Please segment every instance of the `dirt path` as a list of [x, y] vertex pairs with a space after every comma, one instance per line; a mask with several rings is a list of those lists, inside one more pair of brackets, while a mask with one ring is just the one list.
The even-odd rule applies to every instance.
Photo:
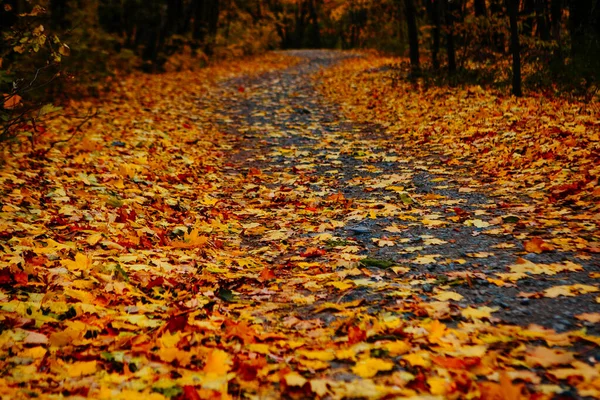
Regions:
[[[0, 237], [3, 250], [0, 274], [0, 398], [196, 399], [365, 398], [463, 399], [564, 399], [600, 397], [600, 332], [597, 326], [600, 270], [598, 253], [576, 249], [577, 237], [569, 236], [559, 250], [536, 249], [574, 231], [598, 243], [595, 223], [565, 218], [562, 210], [541, 225], [531, 223], [535, 208], [514, 194], [499, 196], [495, 187], [478, 182], [477, 172], [455, 169], [435, 155], [416, 156], [415, 145], [387, 136], [383, 126], [352, 122], [319, 92], [312, 77], [350, 55], [326, 51], [295, 51], [299, 64], [286, 57], [267, 55], [266, 74], [249, 78], [225, 78], [256, 70], [260, 58], [191, 73], [144, 76], [144, 81], [130, 80], [119, 95], [102, 105], [103, 115], [89, 125], [80, 141], [57, 147], [44, 158], [24, 153], [0, 170], [3, 192]], [[69, 124], [55, 120], [57, 132]]]
[[[298, 66], [252, 79], [233, 79], [222, 86], [222, 106], [215, 120], [231, 138], [233, 154], [228, 163], [230, 192], [225, 196], [244, 227], [240, 252], [258, 257], [264, 267], [258, 280], [241, 280], [226, 288], [238, 294], [241, 301], [252, 305], [251, 318], [262, 324], [266, 332], [303, 343], [300, 352], [282, 360], [296, 360], [295, 369], [306, 377], [328, 377], [328, 392], [336, 397], [376, 397], [389, 392], [366, 385], [363, 392], [357, 388], [357, 376], [368, 378], [377, 373], [379, 367], [360, 369], [361, 363], [382, 362], [381, 370], [387, 370], [387, 361], [366, 357], [351, 368], [355, 356], [337, 357], [333, 353], [365, 341], [374, 358], [382, 348], [380, 341], [408, 340], [414, 345], [420, 341], [414, 330], [423, 329], [431, 333], [437, 321], [443, 321], [443, 328], [466, 341], [452, 351], [440, 351], [447, 357], [495, 357], [501, 354], [515, 356], [529, 369], [513, 370], [509, 375], [528, 384], [529, 390], [539, 393], [541, 384], [551, 384], [541, 367], [556, 368], [563, 363], [554, 352], [549, 361], [532, 361], [538, 341], [575, 347], [577, 358], [598, 366], [598, 337], [589, 336], [581, 341], [577, 333], [561, 335], [569, 341], [552, 341], [559, 333], [586, 329], [588, 334], [599, 334], [598, 324], [575, 316], [600, 311], [594, 279], [600, 270], [599, 255], [582, 256], [576, 252], [526, 252], [523, 239], [543, 233], [521, 222], [532, 207], [515, 196], [496, 198], [492, 187], [479, 183], [476, 176], [443, 165], [437, 157], [414, 158], [408, 144], [385, 137], [381, 126], [352, 123], [317, 92], [312, 76], [347, 56], [332, 52], [298, 51], [290, 53], [303, 59]], [[421, 345], [411, 360], [392, 349], [383, 351], [401, 366], [399, 372], [376, 382], [389, 385], [404, 372], [418, 373], [421, 366], [430, 368], [432, 357], [421, 352], [437, 348], [432, 340]], [[282, 376], [280, 388], [290, 393], [310, 393], [303, 378], [290, 373]], [[485, 350], [461, 351], [485, 343], [487, 335], [496, 337]], [[574, 394], [572, 386], [561, 384], [548, 392]], [[427, 385], [433, 394], [448, 394], [448, 387], [437, 390], [432, 377]], [[385, 320], [402, 327], [403, 333], [393, 329], [380, 329]], [[238, 177], [240, 172], [246, 177], [241, 187]], [[420, 384], [413, 380], [407, 387], [416, 388]], [[349, 386], [339, 387], [339, 381], [347, 381]], [[310, 390], [318, 394], [318, 382]], [[480, 376], [486, 367], [474, 374]]]
[[[472, 273], [469, 284], [456, 285], [454, 289], [465, 297], [457, 305], [483, 305], [499, 308], [493, 315], [507, 322], [525, 325], [536, 323], [561, 332], [586, 325], [597, 333], [597, 326], [574, 319], [576, 314], [600, 311], [600, 305], [594, 301], [595, 293], [571, 297], [532, 299], [517, 296], [519, 292], [541, 292], [553, 286], [590, 283], [589, 273], [600, 271], [600, 257], [578, 258], [576, 253], [551, 252], [536, 254], [525, 251], [519, 236], [533, 230], [518, 224], [520, 209], [527, 209], [527, 203], [515, 203], [510, 207], [501, 199], [491, 197], [492, 191], [464, 173], [444, 166], [436, 158], [416, 159], [402, 151], [404, 144], [383, 137], [379, 126], [352, 123], [316, 92], [311, 75], [345, 57], [340, 54], [316, 51], [298, 51], [291, 54], [304, 58], [299, 66], [251, 80], [233, 80], [225, 86], [225, 93], [237, 93], [231, 103], [225, 103], [220, 119], [223, 128], [238, 138], [232, 169], [247, 172], [254, 167], [261, 170], [260, 182], [272, 190], [274, 198], [269, 204], [259, 203], [292, 229], [292, 249], [298, 252], [311, 244], [319, 226], [335, 223], [323, 229], [340, 241], [350, 241], [361, 249], [358, 254], [407, 266], [415, 279], [437, 279], [467, 272]], [[551, 275], [530, 276], [514, 285], [504, 287], [488, 282], [488, 277], [511, 283], [494, 273], [504, 273], [520, 259], [538, 264], [564, 264], [566, 270], [571, 262], [581, 265], [584, 269]], [[342, 212], [330, 216], [326, 210], [310, 214], [308, 226], [298, 226], [284, 205], [309, 199], [323, 200], [339, 194], [352, 203]], [[425, 282], [420, 286], [424, 293], [432, 293], [435, 285]], [[281, 265], [288, 262], [293, 251], [286, 257], [276, 257], [274, 262]], [[514, 230], [492, 229], [504, 223], [513, 224]], [[368, 289], [360, 288], [349, 296], [354, 297]], [[299, 193], [292, 201], [289, 192]]]

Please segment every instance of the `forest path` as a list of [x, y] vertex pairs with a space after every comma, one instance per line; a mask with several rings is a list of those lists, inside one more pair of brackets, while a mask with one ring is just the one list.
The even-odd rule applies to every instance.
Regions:
[[[585, 214], [593, 205], [583, 203], [578, 212], [568, 210], [566, 200], [539, 211], [533, 202], [480, 182], [477, 171], [455, 168], [434, 152], [420, 151], [422, 145], [386, 133], [385, 123], [358, 123], [344, 116], [327, 96], [332, 96], [331, 75], [349, 54], [331, 51], [294, 51], [300, 61], [275, 54], [212, 66], [199, 71], [128, 77], [115, 94], [98, 105], [103, 111], [87, 124], [80, 139], [58, 145], [43, 157], [26, 147], [0, 170], [2, 186], [0, 294], [0, 397], [15, 399], [41, 398], [156, 399], [370, 399], [391, 398], [436, 399], [537, 399], [600, 397], [598, 278], [597, 224]], [[56, 118], [53, 131], [67, 135], [81, 121]], [[406, 107], [426, 99], [406, 89]], [[371, 73], [363, 70], [344, 82], [358, 82]], [[369, 70], [376, 58], [348, 60], [343, 66], [366, 60]], [[340, 90], [340, 101], [359, 101]], [[379, 90], [390, 82], [371, 81]], [[407, 122], [393, 121], [402, 130]], [[460, 165], [473, 165], [463, 156]]]
[[[594, 301], [595, 293], [570, 297], [538, 298], [518, 297], [519, 292], [541, 293], [553, 286], [589, 283], [588, 273], [600, 270], [599, 257], [579, 260], [576, 253], [553, 252], [531, 253], [524, 250], [521, 238], [533, 230], [519, 224], [519, 213], [531, 212], [525, 202], [510, 208], [472, 176], [446, 166], [436, 157], [416, 158], [404, 148], [412, 144], [396, 142], [384, 134], [381, 125], [353, 123], [316, 90], [314, 74], [350, 56], [339, 52], [301, 50], [288, 53], [303, 59], [298, 66], [250, 79], [240, 78], [228, 81], [222, 87], [224, 101], [216, 118], [222, 128], [235, 138], [235, 153], [230, 166], [232, 172], [241, 171], [254, 179], [256, 196], [247, 203], [264, 211], [264, 215], [249, 214], [247, 222], [285, 231], [284, 246], [279, 239], [272, 242], [266, 259], [280, 267], [293, 265], [308, 248], [327, 249], [320, 259], [316, 254], [308, 256], [311, 262], [320, 263], [328, 270], [336, 271], [339, 255], [334, 254], [345, 245], [360, 249], [357, 254], [408, 268], [406, 274], [420, 292], [419, 297], [430, 298], [443, 290], [438, 286], [454, 280], [452, 290], [465, 297], [455, 303], [461, 307], [492, 307], [496, 318], [524, 326], [535, 323], [561, 332], [585, 325], [597, 332], [597, 326], [575, 319], [576, 314], [600, 311], [600, 305]], [[389, 287], [358, 285], [344, 295], [345, 299], [368, 298], [373, 310], [380, 310], [384, 303], [397, 300], [388, 293], [397, 289], [391, 281]], [[534, 275], [513, 285], [509, 271], [521, 269], [536, 274], [534, 264], [564, 271], [551, 276]], [[370, 268], [371, 281], [378, 282], [383, 276], [376, 266]], [[251, 234], [245, 242], [249, 249], [264, 245], [265, 241], [253, 241]], [[572, 270], [571, 262], [584, 266], [580, 272]], [[337, 294], [326, 295], [321, 292], [320, 297], [331, 301]], [[512, 224], [515, 228], [509, 233], [501, 224]], [[238, 195], [248, 199], [247, 191]]]

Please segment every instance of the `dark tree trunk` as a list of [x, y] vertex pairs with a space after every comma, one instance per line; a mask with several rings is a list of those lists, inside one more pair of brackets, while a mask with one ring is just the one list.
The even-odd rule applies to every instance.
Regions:
[[409, 45], [409, 49], [411, 68], [412, 72], [418, 72], [420, 69], [419, 58], [419, 54], [418, 31], [416, 20], [416, 11], [415, 6], [413, 0], [404, 0], [405, 7], [405, 11], [408, 33]]
[[[523, 20], [522, 29], [523, 35], [528, 36], [532, 36], [534, 23], [535, 19], [535, 4], [536, 0], [524, 0], [523, 12], [522, 13], [524, 16]], [[517, 13], [519, 12], [517, 8]]]
[[293, 47], [296, 48], [302, 47], [304, 40], [304, 36], [307, 28], [308, 22], [308, 7], [307, 0], [304, 0], [297, 6], [295, 16], [295, 26], [293, 38]]
[[513, 76], [512, 77], [512, 93], [516, 96], [522, 96], [521, 77], [520, 43], [519, 38], [518, 23], [517, 19], [518, 15], [518, 0], [506, 0], [507, 4], [507, 8], [509, 16], [511, 37], [512, 69]]
[[571, 0], [569, 10], [569, 27], [571, 35], [571, 44], [572, 42], [571, 52], [573, 57], [582, 56], [588, 56], [588, 54], [592, 49], [593, 40], [594, 42], [595, 30], [599, 27], [594, 27], [593, 20], [594, 0]]
[[193, 7], [194, 13], [194, 28], [192, 34], [193, 39], [199, 44], [201, 44], [207, 54], [212, 54], [214, 41], [217, 32], [220, 10], [220, 5], [219, 0], [194, 0]]
[[51, 17], [51, 22], [54, 28], [58, 29], [63, 30], [70, 28], [69, 23], [67, 16], [69, 12], [70, 8], [67, 0], [51, 0], [49, 6]]
[[[22, 12], [18, 7], [18, 0], [8, 0], [1, 3], [0, 6], [0, 37], [3, 38], [3, 34], [7, 31], [17, 22], [18, 18], [18, 14]], [[10, 45], [6, 40], [0, 40], [0, 57], [5, 56], [9, 53]], [[5, 65], [7, 64], [7, 60], [4, 60]]]
[[441, 0], [427, 0], [427, 9], [432, 26], [432, 35], [431, 50], [432, 64], [434, 69], [438, 70], [440, 66], [439, 58], [440, 42], [441, 28], [440, 5]]
[[560, 43], [560, 31], [562, 16], [562, 0], [551, 0], [551, 29], [552, 39]]
[[485, 0], [475, 0], [474, 3], [474, 8], [475, 16], [478, 17], [487, 16], [487, 9], [486, 5]]
[[[496, 30], [495, 30], [492, 35], [493, 46], [496, 51], [503, 54], [505, 53], [505, 39], [504, 34]], [[505, 16], [502, 4], [502, 0], [491, 0], [490, 10], [491, 14], [494, 18], [501, 19], [505, 17]]]
[[548, 25], [547, 4], [547, 0], [535, 0], [537, 25], [537, 31], [538, 35], [542, 40], [546, 41], [550, 40], [550, 34]]
[[309, 14], [311, 23], [310, 26], [310, 34], [308, 39], [310, 47], [315, 48], [321, 48], [321, 39], [319, 22], [318, 15], [318, 0], [309, 0]]
[[454, 39], [454, 15], [455, 9], [453, 1], [445, 1], [446, 6], [445, 13], [447, 35], [446, 40], [446, 46], [448, 62], [448, 71], [452, 74], [456, 72], [457, 65], [456, 62], [456, 53]]

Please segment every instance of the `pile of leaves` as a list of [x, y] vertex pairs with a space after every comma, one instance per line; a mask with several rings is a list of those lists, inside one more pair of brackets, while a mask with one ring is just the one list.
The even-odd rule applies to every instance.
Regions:
[[[98, 116], [81, 127], [81, 134], [44, 152], [15, 147], [0, 173], [2, 187], [0, 223], [0, 394], [11, 398], [60, 397], [180, 399], [279, 398], [414, 398], [547, 399], [572, 387], [582, 396], [600, 396], [600, 365], [581, 357], [599, 346], [600, 340], [583, 329], [561, 333], [539, 326], [500, 325], [493, 315], [497, 307], [481, 304], [462, 307], [457, 287], [492, 278], [468, 271], [414, 274], [414, 265], [449, 264], [440, 257], [425, 253], [402, 264], [365, 256], [365, 243], [338, 234], [340, 229], [361, 221], [395, 220], [374, 243], [379, 249], [407, 243], [399, 236], [414, 222], [434, 228], [452, 223], [475, 230], [490, 224], [477, 217], [445, 221], [425, 211], [430, 202], [451, 200], [405, 192], [409, 171], [383, 175], [373, 160], [402, 161], [401, 152], [365, 143], [359, 132], [320, 128], [319, 110], [299, 108], [292, 100], [305, 103], [312, 99], [275, 73], [267, 86], [238, 84], [233, 94], [216, 85], [224, 78], [284, 68], [298, 63], [296, 59], [275, 55], [214, 67], [197, 74], [171, 74], [127, 77], [105, 103], [72, 102], [71, 108], [96, 108]], [[349, 158], [364, 160], [360, 167], [378, 175], [358, 177], [348, 185], [368, 194], [383, 190], [398, 194], [400, 200], [351, 199], [340, 193], [338, 171]], [[237, 96], [241, 104], [264, 104], [275, 92], [284, 91], [290, 104], [270, 104], [244, 117], [258, 119], [252, 126], [241, 125], [227, 98]], [[37, 148], [71, 135], [81, 122], [64, 118], [52, 121]], [[550, 273], [581, 269], [573, 263], [543, 265], [522, 261], [510, 273]], [[554, 288], [550, 296], [572, 296], [600, 291], [595, 284]], [[311, 138], [318, 144], [275, 145], [292, 132], [302, 139]], [[291, 115], [307, 118], [287, 131], [277, 130], [272, 121], [288, 121]], [[423, 248], [446, 243], [431, 235], [422, 235]], [[234, 127], [238, 135], [225, 134], [219, 128]], [[241, 147], [248, 152], [245, 160], [234, 154]], [[304, 81], [294, 68], [286, 75]], [[334, 82], [341, 91], [348, 87], [343, 80]], [[546, 247], [551, 244], [534, 240], [531, 246]], [[347, 97], [351, 103], [360, 104], [361, 98]], [[581, 317], [591, 321], [598, 313]], [[583, 249], [595, 248], [586, 240]], [[350, 82], [354, 75], [340, 75]]]
[[[173, 395], [171, 381], [159, 379], [172, 373], [170, 367], [159, 372], [153, 360], [191, 367], [191, 353], [186, 353], [187, 361], [180, 358], [185, 352], [177, 350], [177, 338], [191, 314], [193, 319], [214, 301], [200, 293], [218, 291], [216, 271], [223, 267], [216, 254], [226, 254], [228, 261], [237, 257], [230, 253], [241, 229], [229, 210], [219, 211], [214, 206], [222, 196], [220, 182], [227, 142], [207, 117], [215, 110], [200, 107], [199, 98], [215, 88], [218, 82], [238, 75], [254, 75], [296, 64], [296, 58], [272, 54], [238, 62], [223, 63], [196, 73], [173, 73], [154, 76], [139, 74], [126, 77], [114, 86], [110, 98], [71, 102], [63, 114], [46, 122], [35, 143], [24, 142], [3, 147], [4, 166], [0, 170], [1, 191], [0, 326], [0, 395], [18, 399], [45, 394], [86, 395], [96, 398], [131, 398], [132, 391], [156, 392], [155, 399]], [[216, 359], [204, 369], [209, 372], [231, 368], [219, 360], [225, 353], [208, 348], [194, 357], [203, 364], [210, 355]], [[68, 116], [89, 109], [96, 116], [81, 126], [82, 121]], [[171, 343], [156, 354], [155, 339], [163, 337]], [[134, 386], [120, 387], [137, 372]], [[198, 272], [199, 264], [206, 268], [207, 283]], [[224, 247], [226, 237], [234, 242]], [[216, 381], [227, 384], [220, 374]]]
[[323, 81], [321, 89], [329, 98], [341, 105], [348, 116], [358, 121], [379, 123], [385, 127], [390, 141], [415, 155], [426, 158], [435, 155], [444, 165], [467, 169], [471, 176], [478, 177], [481, 185], [491, 183], [496, 194], [515, 204], [526, 198], [535, 205], [530, 223], [544, 228], [543, 219], [559, 220], [569, 225], [563, 237], [577, 236], [584, 241], [578, 247], [587, 247], [596, 253], [600, 251], [597, 232], [599, 226], [600, 194], [599, 182], [600, 172], [600, 104], [597, 99], [587, 101], [548, 96], [537, 93], [521, 98], [471, 85], [454, 87], [425, 85], [422, 80], [405, 79], [401, 59], [372, 56], [352, 59], [321, 74]]

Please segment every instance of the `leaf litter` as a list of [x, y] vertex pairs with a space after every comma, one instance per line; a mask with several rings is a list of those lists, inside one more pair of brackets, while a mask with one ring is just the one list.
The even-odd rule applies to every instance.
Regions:
[[[507, 131], [532, 129], [534, 121], [519, 114], [530, 105], [474, 88], [452, 88], [444, 92], [411, 86], [390, 89], [378, 67], [393, 61], [378, 57], [359, 58], [336, 52], [302, 51], [214, 68], [195, 75], [172, 74], [127, 78], [104, 104], [73, 103], [73, 107], [97, 106], [103, 112], [85, 128], [83, 138], [39, 157], [25, 148], [8, 158], [1, 172], [2, 186], [0, 297], [1, 394], [13, 398], [88, 397], [114, 399], [144, 396], [151, 398], [424, 398], [541, 399], [562, 396], [600, 397], [600, 365], [598, 361], [598, 232], [591, 186], [595, 167], [591, 147], [599, 128], [592, 118], [568, 113], [578, 106], [563, 107], [570, 123], [549, 112], [541, 113], [549, 140], [507, 160], [500, 157], [519, 135], [479, 152], [481, 142], [499, 135], [458, 127], [465, 117], [442, 118], [450, 106], [479, 110], [469, 124], [507, 124]], [[558, 147], [554, 127], [589, 142], [581, 152]], [[55, 121], [51, 131], [59, 135], [75, 124], [65, 118]], [[560, 156], [543, 158], [544, 145]], [[469, 168], [483, 165], [482, 173], [467, 173]], [[312, 79], [321, 85], [317, 94]]]

